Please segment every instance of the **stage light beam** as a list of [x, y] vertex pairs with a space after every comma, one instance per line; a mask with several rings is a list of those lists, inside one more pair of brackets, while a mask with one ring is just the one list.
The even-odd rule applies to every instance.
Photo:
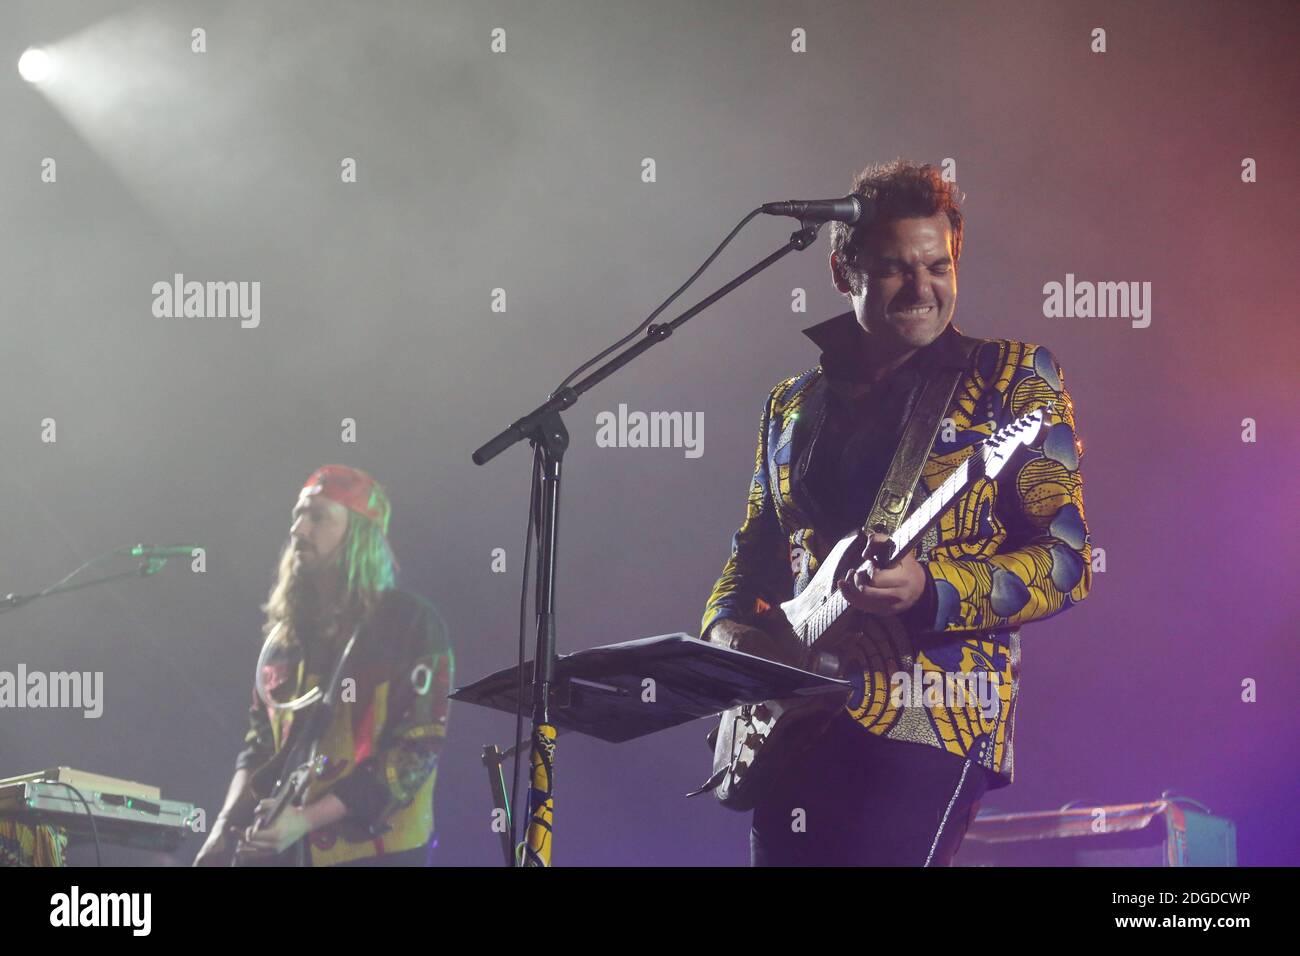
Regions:
[[57, 64], [55, 59], [44, 49], [33, 47], [26, 50], [20, 57], [18, 63], [18, 70], [23, 79], [31, 83], [38, 84], [52, 80], [57, 72]]

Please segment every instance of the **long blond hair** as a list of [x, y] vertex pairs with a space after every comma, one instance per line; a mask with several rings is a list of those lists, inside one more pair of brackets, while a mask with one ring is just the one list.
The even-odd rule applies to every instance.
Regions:
[[[337, 609], [345, 629], [349, 631], [368, 618], [387, 591], [395, 587], [397, 564], [386, 535], [392, 506], [380, 485], [374, 484], [369, 505], [382, 516], [377, 522], [349, 509], [347, 534], [329, 571], [342, 577], [341, 595]], [[311, 598], [314, 593], [303, 576], [295, 572], [293, 538], [286, 542], [279, 560], [277, 574], [266, 603], [262, 608], [266, 615], [262, 635], [267, 635], [279, 625], [283, 625], [282, 638], [290, 640], [313, 636], [323, 613], [329, 609], [315, 606]]]

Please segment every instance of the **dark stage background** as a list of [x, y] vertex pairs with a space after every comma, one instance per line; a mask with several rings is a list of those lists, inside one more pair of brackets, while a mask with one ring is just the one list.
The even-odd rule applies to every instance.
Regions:
[[[1297, 864], [1297, 679], [1295, 325], [1297, 9], [1294, 3], [320, 3], [17, 2], [0, 7], [0, 317], [0, 593], [36, 591], [101, 551], [137, 542], [205, 544], [206, 574], [177, 561], [157, 578], [59, 597], [0, 616], [0, 669], [104, 671], [104, 712], [0, 710], [0, 776], [61, 764], [151, 782], [216, 814], [241, 742], [263, 601], [299, 485], [317, 464], [336, 461], [368, 468], [390, 489], [404, 584], [436, 601], [451, 626], [461, 684], [513, 661], [530, 454], [522, 445], [481, 469], [468, 455], [581, 361], [625, 332], [682, 282], [742, 215], [765, 200], [844, 195], [857, 167], [898, 157], [954, 165], [968, 221], [955, 323], [968, 334], [1043, 343], [1059, 358], [1076, 407], [1089, 528], [1107, 563], [1078, 610], [1025, 628], [1015, 786], [988, 796], [985, 808], [1008, 811], [1146, 800], [1172, 788], [1237, 821], [1242, 864]], [[759, 414], [769, 387], [818, 360], [799, 330], [850, 306], [830, 285], [826, 233], [812, 250], [782, 261], [575, 407], [561, 521], [560, 650], [695, 628], [744, 507]], [[682, 796], [708, 773], [704, 721], [619, 747], [568, 736], [559, 747], [556, 864], [742, 864], [748, 819]], [[510, 717], [455, 705], [436, 796], [442, 864], [497, 863], [480, 746], [509, 741]], [[151, 286], [173, 277], [261, 282], [261, 320], [154, 318]], [[1077, 279], [1152, 283], [1150, 326], [1119, 318], [1044, 318], [1043, 285]], [[628, 408], [704, 413], [704, 449], [596, 447], [596, 414]], [[687, 306], [787, 239], [790, 221], [754, 222], [680, 304]], [[56, 50], [64, 72], [42, 87], [23, 82], [12, 64], [32, 44]], [[110, 850], [112, 861], [189, 863], [198, 838], [169, 860]], [[357, 421], [356, 443], [340, 441], [342, 419]], [[191, 52], [193, 28], [206, 30], [206, 53]], [[491, 571], [493, 548], [505, 548], [507, 572]], [[341, 182], [341, 161], [351, 157], [358, 182]], [[57, 182], [41, 181], [44, 158], [56, 160]], [[806, 289], [806, 312], [791, 311], [793, 289]], [[1096, 27], [1106, 29], [1106, 53], [1091, 52]], [[57, 441], [42, 441], [42, 420], [55, 419]], [[1241, 181], [1246, 158], [1256, 161], [1258, 182]]]

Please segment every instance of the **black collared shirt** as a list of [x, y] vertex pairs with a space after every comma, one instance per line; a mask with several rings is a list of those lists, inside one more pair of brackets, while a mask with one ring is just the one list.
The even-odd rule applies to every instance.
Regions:
[[803, 331], [822, 349], [821, 364], [827, 380], [826, 414], [809, 446], [805, 480], [806, 488], [819, 506], [827, 526], [822, 529], [834, 541], [865, 523], [876, 495], [891, 462], [905, 423], [929, 375], [942, 365], [965, 363], [959, 344], [959, 331], [950, 324], [934, 342], [916, 352], [873, 387], [862, 359], [862, 330], [851, 310]]

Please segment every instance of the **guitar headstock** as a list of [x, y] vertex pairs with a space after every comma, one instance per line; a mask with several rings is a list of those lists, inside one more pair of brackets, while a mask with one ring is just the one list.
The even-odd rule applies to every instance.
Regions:
[[1019, 447], [1032, 447], [1040, 443], [1048, 430], [1061, 419], [1051, 408], [1041, 407], [1020, 416], [1004, 427], [996, 431], [981, 444], [981, 452], [984, 474], [990, 479], [995, 478]]

